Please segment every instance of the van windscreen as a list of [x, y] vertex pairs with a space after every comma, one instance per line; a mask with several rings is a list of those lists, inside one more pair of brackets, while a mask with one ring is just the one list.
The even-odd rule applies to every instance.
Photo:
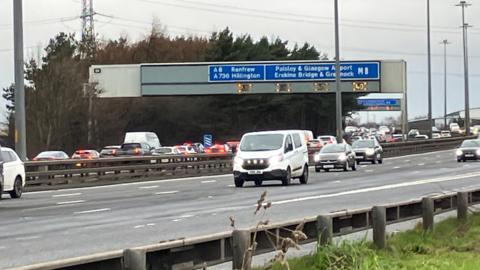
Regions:
[[251, 135], [246, 135], [243, 139], [240, 146], [240, 151], [267, 151], [276, 150], [282, 148], [283, 144], [284, 134], [253, 134]]

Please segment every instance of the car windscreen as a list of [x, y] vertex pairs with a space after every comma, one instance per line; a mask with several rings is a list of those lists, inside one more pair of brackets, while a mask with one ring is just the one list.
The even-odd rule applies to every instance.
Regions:
[[353, 148], [373, 148], [374, 146], [374, 141], [372, 140], [358, 140], [360, 141], [355, 141], [352, 145]]
[[258, 134], [256, 135], [248, 135], [244, 137], [241, 143], [240, 148], [241, 151], [267, 151], [276, 150], [282, 148], [283, 144], [284, 134]]
[[174, 151], [170, 148], [161, 148], [154, 150], [155, 153], [166, 154], [171, 153]]
[[324, 146], [321, 151], [321, 153], [338, 153], [345, 152], [345, 145], [339, 144], [331, 144]]
[[141, 148], [141, 144], [137, 143], [131, 143], [129, 144], [123, 144], [121, 148], [124, 150], [133, 150], [139, 148]]
[[464, 141], [461, 146], [462, 148], [469, 147], [480, 147], [480, 140], [473, 140], [471, 141]]

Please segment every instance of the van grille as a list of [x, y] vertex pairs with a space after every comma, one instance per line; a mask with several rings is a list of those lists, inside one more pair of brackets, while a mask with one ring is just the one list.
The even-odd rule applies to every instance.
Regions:
[[243, 168], [247, 170], [261, 170], [266, 169], [269, 167], [269, 163], [268, 159], [246, 159], [243, 164]]

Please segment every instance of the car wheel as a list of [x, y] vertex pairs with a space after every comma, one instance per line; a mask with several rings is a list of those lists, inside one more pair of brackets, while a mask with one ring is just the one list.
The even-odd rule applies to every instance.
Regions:
[[244, 183], [244, 180], [240, 179], [234, 179], [235, 185], [237, 187], [243, 187]]
[[0, 183], [0, 201], [2, 199], [3, 191], [3, 186], [1, 182]]
[[321, 172], [321, 169], [319, 168], [315, 168], [315, 172], [318, 172], [316, 173]]
[[359, 165], [360, 165], [360, 161], [356, 161], [356, 164]]
[[329, 172], [331, 170], [329, 169], [324, 169], [325, 172]]
[[350, 167], [348, 160], [345, 164], [344, 169], [344, 171], [348, 171]]
[[378, 161], [379, 164], [383, 164], [383, 157], [381, 157]]
[[457, 159], [457, 162], [460, 163], [463, 161], [461, 159]]
[[308, 183], [309, 171], [307, 164], [306, 166], [305, 164], [303, 173], [299, 180], [300, 180], [301, 185], [302, 184], [306, 184]]
[[376, 164], [377, 162], [376, 156], [371, 162], [372, 164]]
[[15, 179], [14, 186], [13, 190], [9, 192], [11, 198], [19, 198], [21, 197], [23, 192], [22, 181], [20, 177], [18, 177]]
[[261, 180], [256, 180], [254, 181], [255, 185], [256, 186], [262, 186], [263, 181]]
[[287, 186], [290, 185], [291, 181], [291, 172], [290, 168], [287, 168], [285, 177], [284, 178], [283, 180], [282, 178], [282, 184], [283, 186]]

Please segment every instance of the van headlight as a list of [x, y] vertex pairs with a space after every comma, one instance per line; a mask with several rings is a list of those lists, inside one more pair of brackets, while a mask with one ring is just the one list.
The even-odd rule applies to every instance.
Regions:
[[269, 159], [269, 163], [270, 165], [275, 164], [276, 164], [283, 161], [283, 156], [281, 153], [280, 155], [274, 156]]
[[320, 160], [320, 154], [318, 153], [314, 155], [314, 160], [315, 162], [319, 162]]
[[239, 166], [243, 166], [244, 160], [241, 158], [237, 156], [237, 157], [234, 158], [234, 164]]
[[479, 148], [476, 152], [477, 156], [480, 156], [480, 150]]
[[459, 149], [456, 151], [456, 155], [459, 156], [463, 155], [463, 151]]
[[367, 149], [365, 153], [367, 154], [365, 155], [371, 156], [375, 154], [375, 151], [372, 149]]
[[343, 152], [338, 158], [339, 161], [346, 161], [347, 157]]

